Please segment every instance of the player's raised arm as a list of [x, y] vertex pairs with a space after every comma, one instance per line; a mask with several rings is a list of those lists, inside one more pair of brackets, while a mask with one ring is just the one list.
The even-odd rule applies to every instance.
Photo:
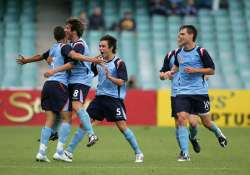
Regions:
[[[72, 58], [73, 60], [80, 61], [92, 62], [93, 63], [100, 64], [104, 63], [104, 62], [101, 56], [100, 55], [92, 58], [84, 55], [80, 54], [81, 53], [80, 50], [84, 50], [84, 48], [82, 44], [77, 44], [79, 45], [76, 45], [74, 49], [69, 45], [64, 45], [62, 48], [62, 54], [65, 56]], [[79, 53], [78, 51], [79, 49]]]
[[68, 54], [69, 57], [75, 60], [80, 61], [92, 62], [93, 63], [100, 64], [104, 63], [104, 61], [100, 55], [97, 56], [92, 58], [90, 57], [88, 57], [76, 52], [73, 50], [71, 50]]
[[46, 61], [49, 56], [49, 50], [47, 51], [41, 55], [40, 54], [32, 56], [33, 57], [27, 57], [27, 58], [21, 55], [18, 56], [20, 57], [16, 59], [16, 62], [21, 65], [29, 63], [41, 61], [45, 59]]
[[20, 55], [19, 56], [16, 60], [16, 61], [18, 64], [23, 65], [28, 63], [35, 62], [43, 60], [42, 56], [40, 55], [36, 55], [29, 58], [25, 58], [24, 56]]

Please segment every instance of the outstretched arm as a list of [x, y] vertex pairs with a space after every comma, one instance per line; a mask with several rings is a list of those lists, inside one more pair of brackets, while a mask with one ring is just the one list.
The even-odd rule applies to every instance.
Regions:
[[17, 63], [22, 65], [25, 64], [34, 62], [41, 61], [44, 59], [48, 60], [46, 59], [50, 56], [49, 55], [50, 50], [49, 50], [47, 51], [41, 55], [40, 54], [32, 56], [32, 57], [27, 58], [23, 57], [25, 56], [19, 55], [19, 59], [18, 57], [16, 60]]
[[35, 62], [43, 60], [43, 57], [40, 55], [35, 55], [29, 58], [25, 58], [24, 56], [20, 55], [19, 54], [19, 58], [16, 59], [16, 62], [21, 65], [23, 65], [29, 63]]
[[92, 58], [90, 57], [88, 57], [76, 52], [73, 50], [71, 50], [68, 55], [69, 57], [75, 60], [80, 61], [92, 62], [93, 63], [100, 64], [104, 63], [104, 61], [101, 57], [100, 55]]

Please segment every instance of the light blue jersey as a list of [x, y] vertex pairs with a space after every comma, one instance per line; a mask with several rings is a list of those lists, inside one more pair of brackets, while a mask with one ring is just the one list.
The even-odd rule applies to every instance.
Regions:
[[[61, 50], [63, 46], [63, 44], [59, 43], [55, 43], [49, 51], [49, 56], [52, 57], [52, 62], [51, 62], [48, 67], [50, 71], [51, 70], [64, 65], [67, 61], [62, 55], [61, 52]], [[49, 77], [47, 81], [57, 81], [61, 83], [62, 83], [67, 86], [68, 84], [68, 73], [67, 75], [66, 71], [60, 71], [62, 72], [57, 72], [57, 73]]]
[[[108, 79], [105, 73], [105, 71], [103, 67], [99, 65], [96, 66], [96, 67], [98, 74], [98, 83], [96, 93], [97, 96], [104, 95], [116, 98], [123, 99], [125, 98], [126, 94], [126, 83], [125, 83], [121, 86], [119, 86], [115, 84]], [[128, 78], [127, 77], [127, 72], [125, 63], [120, 59], [115, 57], [115, 58], [105, 64], [105, 66], [109, 71], [112, 77], [114, 77], [122, 79], [126, 82]]]
[[183, 48], [179, 50], [176, 54], [177, 60], [176, 65], [179, 66], [179, 72], [177, 94], [197, 95], [208, 94], [208, 84], [205, 80], [204, 78], [204, 74], [200, 73], [186, 73], [184, 70], [185, 67], [200, 68], [210, 68], [214, 69], [214, 64], [211, 58], [207, 52], [205, 50], [204, 55], [205, 56], [200, 56], [199, 52], [198, 54], [199, 47], [196, 46], [196, 47], [191, 50], [187, 51], [186, 52]]
[[[90, 87], [94, 76], [93, 72], [91, 70], [91, 63], [89, 62], [74, 61], [74, 65], [70, 72], [71, 72], [69, 78], [69, 84], [75, 84], [77, 83], [86, 85]], [[79, 40], [71, 44], [73, 50], [83, 55], [87, 56], [90, 54], [89, 49], [85, 41], [84, 40], [80, 38]]]

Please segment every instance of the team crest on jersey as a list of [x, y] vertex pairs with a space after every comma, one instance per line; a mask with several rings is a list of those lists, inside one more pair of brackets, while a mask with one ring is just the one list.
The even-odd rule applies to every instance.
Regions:
[[180, 64], [184, 63], [184, 59], [178, 55], [177, 58], [179, 63], [182, 63]]

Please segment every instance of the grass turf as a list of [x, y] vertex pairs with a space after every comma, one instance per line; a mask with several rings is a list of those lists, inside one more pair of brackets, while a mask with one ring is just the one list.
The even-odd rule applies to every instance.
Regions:
[[217, 140], [213, 134], [202, 127], [199, 128], [198, 137], [200, 139], [201, 151], [199, 154], [194, 153], [190, 144], [191, 162], [177, 162], [176, 158], [179, 152], [175, 138], [175, 132], [174, 128], [141, 127], [131, 127], [135, 134], [142, 150], [145, 156], [145, 162], [142, 164], [135, 164], [134, 161], [135, 156], [131, 148], [117, 128], [113, 127], [104, 127], [96, 126], [95, 130], [100, 139], [98, 143], [90, 148], [86, 148], [87, 138], [79, 145], [74, 155], [73, 163], [68, 163], [53, 161], [52, 156], [55, 150], [56, 142], [50, 142], [48, 150], [48, 157], [53, 162], [49, 163], [35, 162], [35, 156], [37, 152], [39, 144], [37, 141], [40, 135], [40, 131], [41, 127], [0, 127], [0, 174], [5, 175], [58, 175], [85, 175], [113, 175], [117, 174], [122, 175], [162, 175], [182, 174], [203, 175], [215, 174], [218, 175], [244, 175], [249, 174], [250, 170], [250, 128], [223, 128], [224, 134], [228, 137], [229, 143], [228, 147], [224, 148], [220, 147]]

